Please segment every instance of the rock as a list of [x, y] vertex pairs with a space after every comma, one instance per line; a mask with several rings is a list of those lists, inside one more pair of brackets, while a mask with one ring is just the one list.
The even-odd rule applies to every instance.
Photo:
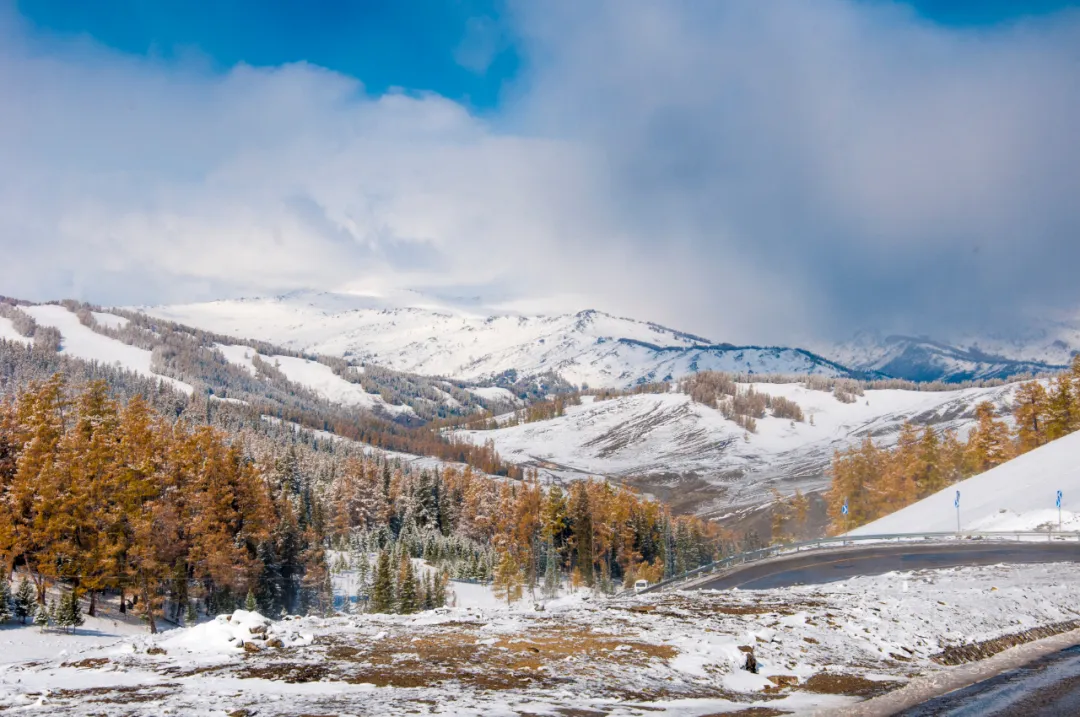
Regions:
[[746, 660], [743, 669], [754, 674], [758, 674], [758, 666], [756, 658], [752, 652], [746, 652]]
[[265, 635], [267, 632], [267, 625], [257, 625], [249, 628], [249, 632], [253, 635]]
[[244, 642], [243, 647], [246, 652], [258, 652], [262, 649], [259, 646], [252, 642]]
[[168, 652], [163, 648], [157, 646], [153, 646], [148, 648], [146, 652], [150, 655], [164, 655]]
[[281, 639], [276, 638], [272, 638], [266, 642], [266, 646], [270, 648], [283, 648], [284, 644]]
[[743, 652], [746, 653], [752, 653], [754, 648], [751, 646], [739, 646], [738, 649]]

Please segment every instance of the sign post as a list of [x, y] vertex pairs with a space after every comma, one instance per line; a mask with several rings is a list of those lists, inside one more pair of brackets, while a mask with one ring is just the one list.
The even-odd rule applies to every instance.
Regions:
[[1062, 527], [1062, 522], [1061, 511], [1063, 494], [1061, 490], [1058, 490], [1056, 494], [1056, 506], [1058, 510], [1059, 514], [1059, 533]]
[[957, 489], [956, 494], [954, 501], [954, 505], [956, 509], [957, 519], [957, 531], [958, 535], [961, 531], [960, 522], [960, 512], [959, 508], [960, 504], [960, 491]]
[[849, 513], [848, 502], [847, 496], [845, 499], [841, 509], [841, 512], [844, 517], [845, 528], [845, 532], [847, 532], [849, 528], [849, 521], [847, 517]]

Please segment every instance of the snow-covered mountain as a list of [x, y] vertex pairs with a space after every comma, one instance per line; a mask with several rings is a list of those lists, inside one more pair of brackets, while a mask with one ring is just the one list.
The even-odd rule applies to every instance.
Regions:
[[226, 335], [259, 339], [302, 352], [360, 359], [400, 371], [470, 380], [489, 379], [512, 370], [523, 377], [555, 371], [571, 384], [598, 387], [624, 387], [647, 381], [675, 379], [703, 369], [743, 373], [851, 375], [845, 367], [803, 349], [718, 344], [705, 338], [647, 322], [623, 318], [596, 311], [547, 316], [508, 315], [422, 302], [407, 305], [375, 297], [313, 292], [296, 292], [282, 296], [139, 308], [150, 315]]
[[[1051, 442], [981, 474], [963, 481], [852, 532], [855, 536], [888, 533], [950, 531], [956, 529], [955, 495], [960, 490], [960, 520], [963, 530], [1006, 531], [1057, 530], [1060, 514], [1062, 529], [1070, 531], [1080, 530], [1080, 465], [1076, 458], [1080, 452], [1080, 433], [1073, 433]], [[1063, 492], [1061, 513], [1056, 507], [1057, 491]]]
[[969, 337], [953, 342], [938, 341], [930, 338], [898, 335], [882, 336], [873, 332], [860, 332], [850, 341], [842, 344], [817, 346], [817, 350], [838, 362], [855, 370], [917, 381], [934, 381], [959, 382], [969, 380], [1004, 378], [1058, 371], [1068, 364], [1080, 345], [1080, 330], [1073, 329], [1074, 335], [1062, 324], [1055, 333], [1046, 328], [1026, 338]]
[[800, 383], [754, 383], [754, 391], [795, 401], [806, 415], [804, 423], [770, 416], [757, 420], [757, 431], [749, 434], [717, 410], [695, 402], [682, 393], [632, 395], [599, 401], [584, 396], [582, 405], [569, 407], [561, 417], [490, 430], [457, 432], [457, 436], [480, 444], [490, 439], [504, 458], [557, 477], [605, 476], [629, 482], [681, 508], [705, 514], [768, 502], [771, 487], [790, 495], [797, 487], [807, 493], [825, 488], [829, 482], [825, 472], [834, 451], [855, 444], [868, 434], [886, 446], [894, 439], [904, 421], [956, 429], [964, 436], [973, 424], [975, 404], [986, 399], [1001, 408], [1007, 406], [1017, 385], [947, 391], [867, 390], [852, 403], [845, 403], [828, 391], [811, 389]]

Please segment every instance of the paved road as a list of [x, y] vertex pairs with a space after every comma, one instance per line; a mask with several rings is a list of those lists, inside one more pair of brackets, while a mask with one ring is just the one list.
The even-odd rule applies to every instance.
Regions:
[[884, 544], [791, 554], [734, 568], [710, 580], [694, 585], [694, 589], [766, 589], [807, 584], [821, 584], [858, 576], [883, 574], [888, 572], [979, 565], [1066, 562], [1080, 563], [1080, 543], [972, 541], [960, 543], [927, 545], [907, 543]]
[[1044, 657], [1029, 664], [959, 690], [944, 695], [899, 713], [897, 717], [1010, 717], [1022, 715], [1026, 717], [1059, 717], [1080, 715], [1080, 645]]

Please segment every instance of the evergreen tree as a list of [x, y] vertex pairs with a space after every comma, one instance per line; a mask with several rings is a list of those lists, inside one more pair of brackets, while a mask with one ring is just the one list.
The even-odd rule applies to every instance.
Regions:
[[38, 611], [35, 596], [35, 591], [33, 586], [24, 576], [20, 582], [14, 598], [14, 614], [16, 618], [20, 619], [22, 624], [26, 624], [28, 618], [33, 619]]
[[198, 617], [195, 601], [191, 600], [187, 600], [186, 610], [184, 620], [185, 626], [191, 627], [197, 623]]
[[373, 613], [388, 613], [393, 612], [395, 604], [394, 595], [394, 577], [391, 565], [390, 553], [384, 549], [380, 551], [377, 561], [374, 581], [372, 587], [369, 605], [369, 611]]
[[593, 531], [592, 514], [587, 486], [585, 481], [574, 484], [571, 493], [570, 509], [573, 535], [577, 556], [577, 568], [585, 586], [592, 587], [595, 581], [594, 570]]
[[59, 609], [62, 614], [62, 626], [69, 627], [74, 630], [84, 624], [84, 618], [80, 606], [78, 597], [76, 592], [73, 590], [63, 595]]
[[417, 579], [413, 568], [412, 561], [408, 555], [403, 554], [397, 575], [397, 612], [401, 614], [411, 614], [417, 612], [419, 607], [419, 600]]
[[249, 589], [245, 601], [245, 610], [252, 612], [256, 612], [258, 608], [258, 605], [253, 591]]
[[6, 576], [0, 578], [0, 623], [4, 623], [12, 617], [12, 596], [9, 582]]
[[[52, 621], [51, 614], [53, 611], [43, 605], [39, 607], [36, 607], [33, 616], [33, 621], [36, 626], [38, 626], [40, 631], [44, 631], [49, 626]], [[55, 609], [55, 602], [51, 607]]]
[[433, 607], [437, 608], [446, 606], [447, 602], [447, 585], [449, 581], [449, 575], [444, 571], [434, 578], [433, 583], [433, 595], [432, 599]]

